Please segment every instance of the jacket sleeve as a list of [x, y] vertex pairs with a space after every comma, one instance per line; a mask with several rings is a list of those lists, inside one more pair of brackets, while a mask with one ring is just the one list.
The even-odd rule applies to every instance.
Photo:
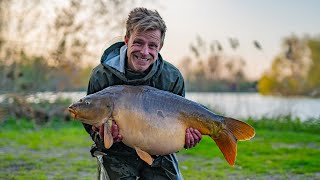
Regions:
[[185, 97], [185, 85], [183, 76], [179, 73], [179, 74], [176, 79], [174, 87], [172, 92], [183, 97]]

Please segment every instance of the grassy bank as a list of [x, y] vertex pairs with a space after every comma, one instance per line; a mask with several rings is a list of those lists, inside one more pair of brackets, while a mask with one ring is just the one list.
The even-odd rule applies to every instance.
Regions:
[[[178, 155], [181, 170], [185, 179], [289, 179], [320, 179], [320, 150], [319, 121], [311, 121], [302, 123], [296, 120], [290, 120], [290, 118], [284, 118], [280, 119], [264, 119], [257, 121], [248, 120], [256, 129], [256, 137], [252, 140], [238, 143], [238, 153], [235, 167], [230, 167], [224, 159], [221, 152], [210, 138], [205, 137], [198, 146], [192, 149], [179, 151]], [[0, 124], [0, 179], [94, 179], [96, 175], [96, 161], [91, 156], [89, 152], [91, 141], [88, 135], [84, 130], [79, 122], [61, 122], [57, 120], [42, 126], [37, 126], [30, 122], [25, 120], [16, 120], [12, 119]]]

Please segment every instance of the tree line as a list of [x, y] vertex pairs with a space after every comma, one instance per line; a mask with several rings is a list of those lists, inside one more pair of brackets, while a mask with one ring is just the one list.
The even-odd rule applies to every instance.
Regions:
[[263, 74], [259, 81], [258, 85], [258, 89], [261, 94], [266, 95], [296, 96], [301, 96], [320, 97], [320, 36], [311, 37], [307, 35], [303, 37], [299, 37], [295, 35], [291, 35], [283, 39], [281, 52], [278, 55], [273, 61], [271, 67], [268, 71]]
[[[250, 81], [245, 72], [246, 61], [241, 56], [237, 55], [231, 55], [228, 52], [224, 51], [225, 47], [218, 40], [214, 40], [210, 43], [204, 40], [201, 36], [197, 36], [194, 42], [190, 43], [190, 51], [192, 55], [184, 57], [181, 62], [178, 66], [182, 73], [185, 79], [186, 83], [186, 87], [187, 91], [220, 92], [256, 92], [256, 81], [251, 80]], [[228, 38], [229, 45], [231, 49], [235, 51], [239, 48], [240, 44], [239, 40], [235, 38]], [[254, 40], [252, 44], [257, 50], [261, 50], [262, 47], [258, 41]]]

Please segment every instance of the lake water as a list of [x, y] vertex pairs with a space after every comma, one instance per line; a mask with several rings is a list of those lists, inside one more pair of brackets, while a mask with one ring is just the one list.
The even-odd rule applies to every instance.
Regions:
[[290, 115], [293, 117], [297, 117], [302, 120], [306, 120], [310, 118], [315, 118], [320, 119], [320, 99], [304, 98], [288, 98], [268, 96], [263, 96], [257, 93], [188, 93], [187, 98], [208, 106], [215, 111], [226, 115], [232, 117], [243, 119], [250, 117], [258, 118], [265, 117], [276, 117], [286, 115]]
[[[275, 117], [283, 115], [289, 115], [300, 118], [302, 120], [306, 120], [310, 118], [315, 118], [320, 119], [320, 99], [302, 98], [288, 98], [268, 96], [262, 96], [257, 93], [204, 93], [186, 92], [186, 98], [200, 103], [208, 107], [217, 113], [221, 113], [234, 118], [245, 119], [249, 117], [257, 118], [266, 117]], [[38, 93], [35, 95], [29, 97], [28, 100], [32, 102], [36, 102], [40, 99], [45, 99], [53, 102], [56, 98], [69, 98], [73, 101], [77, 101], [87, 93], [83, 92], [64, 92], [58, 93], [47, 92], [43, 93]], [[0, 102], [3, 97], [0, 94]]]

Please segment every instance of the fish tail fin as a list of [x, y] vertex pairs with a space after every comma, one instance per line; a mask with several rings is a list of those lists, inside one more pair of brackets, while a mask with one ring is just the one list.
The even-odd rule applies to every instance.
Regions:
[[210, 136], [215, 142], [223, 154], [228, 163], [232, 166], [234, 166], [236, 158], [237, 152], [237, 140], [233, 134], [228, 130], [227, 129], [223, 129], [223, 130], [219, 132], [218, 136], [216, 137], [210, 135]]
[[255, 131], [253, 127], [244, 122], [231, 118], [224, 118], [225, 123], [226, 125], [226, 129], [230, 130], [233, 135], [234, 135], [237, 140], [242, 141], [248, 140], [254, 137], [255, 135]]
[[255, 136], [255, 132], [254, 128], [247, 124], [241, 121], [235, 119], [229, 118], [224, 118], [225, 123], [226, 127], [221, 130], [217, 136], [211, 135], [210, 136], [215, 142], [223, 154], [228, 163], [232, 166], [234, 166], [236, 158], [237, 152], [237, 140], [241, 140], [241, 141], [250, 139]]

